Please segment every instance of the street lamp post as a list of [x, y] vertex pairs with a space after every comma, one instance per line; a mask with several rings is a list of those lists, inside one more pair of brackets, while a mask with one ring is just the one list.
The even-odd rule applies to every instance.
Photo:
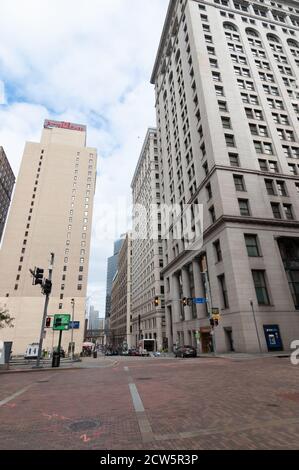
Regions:
[[256, 330], [257, 337], [259, 345], [260, 352], [262, 352], [262, 349], [259, 335], [256, 319], [254, 308], [253, 302], [254, 301], [250, 300], [250, 304], [252, 309], [253, 316]]
[[71, 299], [72, 311], [72, 321], [71, 338], [71, 358], [73, 361], [74, 357], [74, 353], [73, 340], [74, 322], [74, 312], [75, 302], [74, 298]]

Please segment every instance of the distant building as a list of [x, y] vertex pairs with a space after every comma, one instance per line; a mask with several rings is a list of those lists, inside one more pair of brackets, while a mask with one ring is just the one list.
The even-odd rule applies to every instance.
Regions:
[[106, 295], [106, 305], [105, 316], [106, 320], [108, 320], [110, 316], [111, 302], [111, 295], [113, 280], [115, 275], [117, 271], [118, 259], [119, 252], [121, 248], [123, 242], [122, 238], [114, 242], [114, 251], [113, 256], [112, 256], [108, 258], [107, 267], [107, 272]]
[[96, 330], [100, 329], [100, 322], [99, 315], [99, 311], [95, 310], [94, 307], [95, 306], [90, 306], [89, 314], [88, 329], [91, 330]]
[[5, 224], [11, 200], [12, 193], [15, 181], [15, 177], [3, 148], [0, 146], [0, 243], [1, 241]]
[[[160, 271], [163, 266], [163, 256], [161, 234], [161, 212], [156, 219], [150, 208], [154, 205], [160, 209], [161, 196], [160, 175], [161, 169], [158, 154], [157, 129], [148, 129], [144, 143], [131, 185], [134, 206], [141, 206], [145, 208], [147, 221], [152, 220], [151, 235], [148, 239], [137, 239], [132, 241], [132, 317], [133, 345], [138, 346], [140, 339], [156, 339], [158, 350], [162, 349], [166, 341], [164, 302], [164, 284], [161, 278]], [[156, 236], [152, 233], [156, 230]]]
[[131, 289], [132, 291], [131, 278], [132, 248], [131, 233], [129, 232], [123, 242], [119, 255], [118, 270], [114, 278], [112, 287], [111, 300], [110, 325], [109, 336], [109, 342], [115, 347], [131, 347], [132, 343], [131, 336], [132, 331], [131, 326]]

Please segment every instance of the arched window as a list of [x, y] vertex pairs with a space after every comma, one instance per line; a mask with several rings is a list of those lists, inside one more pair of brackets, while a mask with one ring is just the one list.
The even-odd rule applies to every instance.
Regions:
[[222, 24], [224, 25], [223, 26], [225, 30], [227, 30], [236, 32], [238, 31], [237, 27], [232, 23], [226, 22]]
[[275, 35], [271, 34], [267, 34], [267, 38], [269, 42], [271, 42], [280, 43], [280, 39]]
[[259, 33], [255, 30], [251, 28], [246, 28], [246, 34], [250, 36], [257, 37], [259, 37]]
[[299, 49], [299, 45], [298, 41], [297, 41], [293, 39], [287, 39], [287, 42], [290, 47], [294, 47]]

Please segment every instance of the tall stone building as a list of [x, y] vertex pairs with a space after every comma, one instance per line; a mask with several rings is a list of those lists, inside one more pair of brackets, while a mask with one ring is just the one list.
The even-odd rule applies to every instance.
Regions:
[[[192, 0], [174, 0], [170, 2], [151, 81], [155, 85], [162, 202], [166, 204], [203, 204], [203, 248], [196, 251], [186, 251], [185, 241], [173, 239], [170, 228], [170, 240], [165, 240], [163, 250], [168, 345], [171, 349], [174, 343], [197, 345], [199, 331], [201, 352], [211, 351], [211, 334], [215, 333], [216, 351], [237, 351], [248, 352], [289, 349], [292, 340], [299, 338], [299, 182], [298, 178], [299, 168], [299, 88], [299, 1]], [[209, 299], [209, 304], [182, 306], [182, 297]], [[213, 332], [210, 325], [211, 307], [220, 310], [221, 320]]]
[[128, 232], [123, 241], [119, 254], [117, 271], [113, 280], [111, 295], [110, 327], [109, 332], [109, 343], [115, 348], [130, 348], [132, 343], [131, 338], [131, 306], [132, 284], [132, 246], [131, 233]]
[[[29, 270], [35, 267], [44, 268], [46, 277], [51, 251], [55, 254], [53, 277], [53, 287], [48, 310], [49, 317], [59, 313], [72, 314], [72, 299], [74, 299], [74, 320], [80, 323], [80, 328], [74, 331], [75, 350], [80, 353], [84, 334], [85, 305], [88, 273], [93, 204], [96, 179], [97, 154], [95, 149], [86, 147], [86, 127], [75, 124], [45, 120], [44, 127], [40, 143], [27, 142], [25, 148], [9, 217], [0, 254], [0, 305], [8, 309], [14, 319], [14, 328], [1, 329], [0, 336], [2, 340], [13, 341], [13, 354], [23, 354], [29, 344], [39, 342], [44, 303], [44, 298], [38, 286], [33, 285]], [[58, 343], [58, 334], [46, 329], [43, 348], [50, 349]], [[71, 330], [62, 334], [62, 345], [67, 352], [71, 339]]]
[[[133, 204], [138, 214], [139, 208], [143, 208], [147, 225], [147, 229], [144, 237], [134, 237], [132, 244], [132, 329], [134, 345], [138, 346], [139, 339], [157, 339], [156, 348], [162, 350], [165, 339], [164, 286], [160, 272], [163, 267], [163, 259], [161, 233], [161, 223], [160, 204], [161, 200], [160, 171], [158, 153], [157, 130], [150, 128], [147, 133], [131, 185], [133, 197]], [[151, 210], [156, 207], [157, 211]]]
[[11, 200], [11, 198], [15, 181], [15, 177], [8, 160], [3, 148], [0, 146], [0, 242], [1, 242], [4, 229]]

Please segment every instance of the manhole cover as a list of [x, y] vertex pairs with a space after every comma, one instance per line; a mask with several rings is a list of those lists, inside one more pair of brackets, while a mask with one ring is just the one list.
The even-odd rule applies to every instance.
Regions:
[[140, 377], [142, 378], [138, 378], [137, 380], [143, 380], [143, 381], [147, 380], [151, 380], [151, 378], [143, 377], [145, 378]]
[[83, 421], [78, 421], [73, 423], [68, 426], [70, 430], [76, 432], [80, 432], [89, 430], [94, 429], [100, 426], [100, 423], [96, 421], [88, 420], [81, 420]]
[[279, 407], [279, 405], [275, 404], [267, 404], [268, 407]]
[[50, 381], [48, 380], [40, 380], [36, 383], [47, 383]]

